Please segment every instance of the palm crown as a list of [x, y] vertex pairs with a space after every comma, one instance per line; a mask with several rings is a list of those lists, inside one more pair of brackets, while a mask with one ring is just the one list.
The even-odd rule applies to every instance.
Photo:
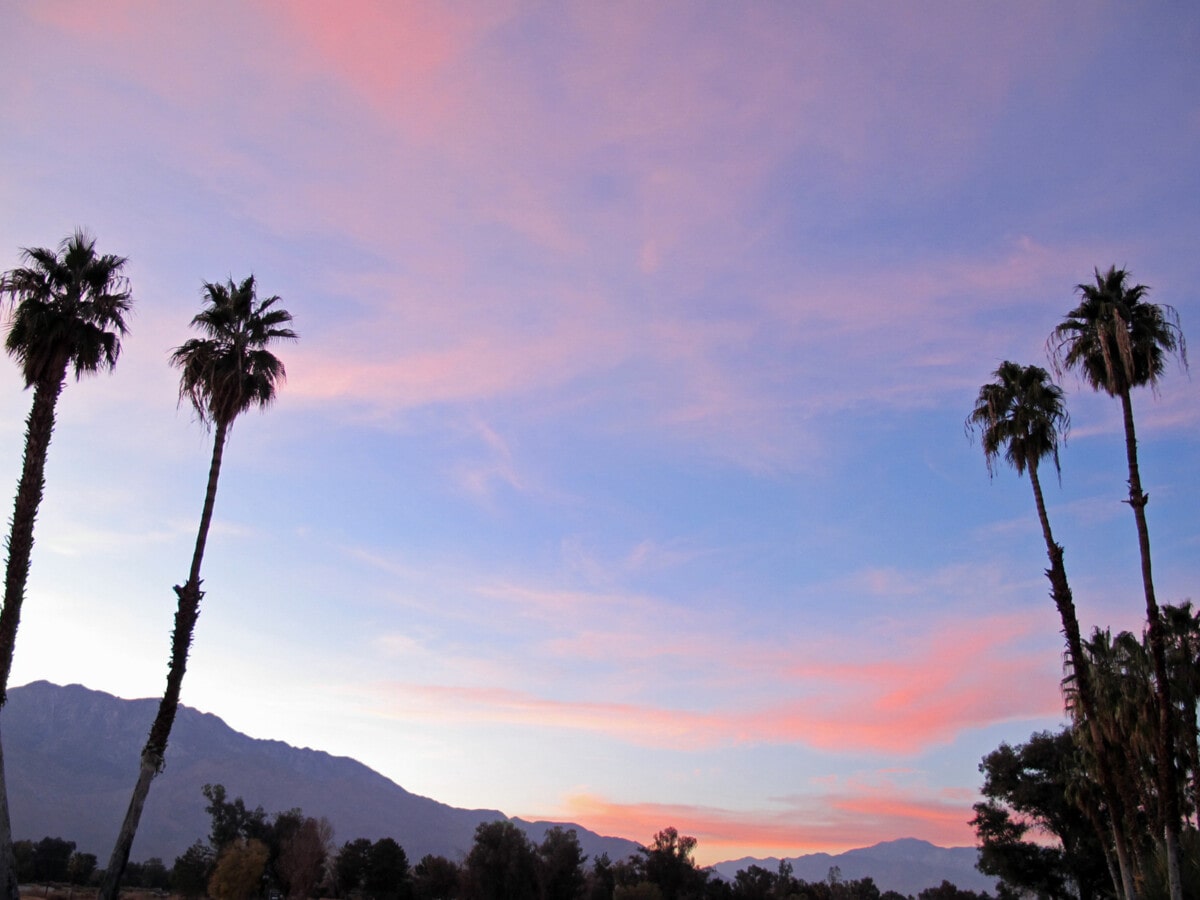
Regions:
[[1056, 370], [1077, 369], [1093, 389], [1118, 397], [1132, 388], [1148, 384], [1155, 386], [1164, 371], [1167, 353], [1177, 353], [1186, 366], [1186, 345], [1175, 310], [1171, 306], [1152, 304], [1145, 299], [1150, 288], [1140, 284], [1128, 285], [1128, 271], [1112, 266], [1105, 274], [1095, 269], [1095, 284], [1077, 284], [1081, 301], [1053, 331], [1049, 343]]
[[189, 339], [172, 353], [171, 362], [181, 369], [180, 400], [187, 399], [195, 409], [202, 422], [227, 426], [241, 413], [253, 406], [266, 407], [274, 400], [278, 383], [286, 377], [283, 363], [266, 348], [271, 341], [279, 339], [296, 339], [296, 333], [285, 326], [292, 321], [291, 313], [274, 306], [281, 300], [277, 295], [258, 302], [256, 297], [254, 276], [250, 276], [237, 285], [231, 279], [225, 284], [205, 283], [205, 307], [190, 323], [205, 333], [206, 337]]
[[981, 387], [973, 410], [965, 422], [969, 431], [979, 429], [989, 473], [993, 473], [994, 462], [1001, 454], [1022, 475], [1027, 468], [1035, 468], [1042, 459], [1050, 455], [1059, 470], [1058, 446], [1060, 435], [1066, 436], [1070, 424], [1062, 390], [1052, 382], [1047, 371], [1037, 366], [1025, 366], [1006, 360], [994, 371], [995, 381]]
[[21, 252], [25, 265], [7, 273], [1, 290], [12, 298], [15, 308], [4, 348], [21, 365], [27, 388], [46, 379], [59, 380], [72, 365], [77, 376], [114, 366], [120, 351], [120, 339], [126, 332], [125, 316], [133, 303], [127, 281], [122, 272], [127, 258], [109, 254], [96, 256], [94, 238], [81, 230], [62, 241], [57, 252], [46, 248], [26, 248]]

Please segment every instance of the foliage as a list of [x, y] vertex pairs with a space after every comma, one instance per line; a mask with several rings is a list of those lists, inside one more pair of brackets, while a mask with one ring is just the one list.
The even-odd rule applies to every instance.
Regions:
[[393, 838], [386, 837], [378, 840], [370, 848], [364, 882], [365, 893], [376, 900], [395, 900], [409, 896], [411, 886], [408, 860], [404, 850]]
[[[259, 840], [267, 849], [268, 857], [265, 866], [265, 876], [272, 885], [277, 885], [290, 897], [310, 896], [323, 880], [332, 845], [333, 829], [328, 820], [306, 817], [298, 807], [269, 816], [260, 805], [251, 811], [240, 796], [229, 801], [224, 785], [205, 784], [201, 791], [209, 802], [205, 808], [211, 818], [210, 843], [218, 855], [227, 847], [241, 841]], [[361, 887], [361, 878], [356, 878], [348, 891]], [[353, 856], [347, 856], [348, 865]]]
[[658, 885], [650, 882], [643, 881], [630, 885], [618, 885], [615, 889], [613, 896], [614, 900], [664, 900], [662, 892]]
[[180, 400], [188, 400], [202, 422], [228, 426], [239, 415], [254, 406], [264, 408], [274, 401], [278, 384], [285, 376], [284, 365], [266, 348], [272, 341], [297, 338], [296, 332], [285, 326], [292, 321], [292, 315], [282, 308], [274, 308], [281, 298], [275, 296], [258, 301], [254, 276], [249, 276], [237, 285], [230, 279], [226, 284], [204, 283], [206, 305], [191, 321], [205, 336], [188, 340], [172, 353], [171, 363], [181, 369]]
[[170, 884], [170, 875], [161, 858], [153, 857], [141, 863], [130, 863], [127, 867], [125, 880], [128, 886], [156, 890], [166, 890]]
[[972, 891], [959, 889], [953, 884], [947, 881], [943, 881], [940, 886], [928, 888], [919, 893], [917, 900], [986, 900], [987, 895]]
[[555, 826], [547, 830], [542, 842], [537, 849], [537, 876], [540, 900], [577, 900], [583, 892], [586, 880], [582, 867], [587, 858], [582, 852], [576, 830]]
[[[1097, 736], [1108, 747], [1125, 812], [1124, 828], [1131, 837], [1133, 875], [1144, 897], [1167, 896], [1166, 860], [1161, 838], [1165, 822], [1155, 763], [1158, 719], [1154, 668], [1146, 636], [1097, 628], [1084, 644], [1084, 663], [1097, 693], [1096, 721], [1088, 722], [1069, 678], [1064, 685], [1074, 725], [1056, 734], [1038, 733], [1016, 748], [1005, 744], [985, 757], [981, 765], [985, 802], [976, 805], [974, 823], [981, 847], [980, 869], [1001, 878], [1008, 889], [1029, 891], [1046, 898], [1107, 896], [1113, 887], [1105, 854], [1112, 850], [1111, 824], [1103, 799], [1094, 787]], [[1187, 815], [1196, 816], [1197, 752], [1196, 715], [1200, 700], [1200, 618], [1189, 603], [1161, 608], [1167, 654], [1169, 697], [1183, 728], [1175, 733], [1176, 786]], [[1190, 824], [1182, 833], [1181, 878], [1185, 895], [1197, 895], [1196, 851], [1200, 838]]]
[[203, 897], [215, 863], [216, 854], [211, 847], [198, 840], [174, 861], [171, 876], [171, 890], [187, 899]]
[[87, 885], [96, 873], [98, 861], [95, 854], [77, 852], [72, 854], [68, 863], [67, 879], [70, 884], [80, 886]]
[[[1085, 775], [1071, 728], [1055, 734], [1047, 732], [1034, 733], [1026, 744], [1014, 748], [1006, 743], [986, 756], [979, 767], [985, 778], [981, 792], [987, 801], [975, 804], [975, 817], [972, 822], [978, 834], [981, 851], [979, 869], [1008, 883], [1046, 898], [1074, 898], [1073, 883], [1086, 898], [1110, 886], [1103, 853], [1092, 824], [1072, 798], [1072, 792]], [[1046, 838], [1054, 838], [1056, 845], [1046, 845]]]
[[534, 848], [523, 831], [507, 820], [481, 824], [477, 827], [472, 848], [464, 862], [463, 896], [469, 900], [533, 900], [537, 895], [537, 867]]
[[444, 856], [427, 854], [415, 866], [412, 873], [412, 891], [414, 900], [447, 900], [457, 896], [460, 877], [459, 867]]
[[267, 820], [267, 815], [261, 806], [248, 810], [241, 796], [229, 802], [224, 785], [205, 784], [202, 788], [203, 795], [210, 802], [204, 809], [211, 816], [210, 844], [217, 853], [238, 840], [258, 839], [265, 842], [270, 827]]
[[343, 844], [336, 857], [334, 871], [336, 886], [341, 896], [349, 896], [362, 890], [370, 862], [371, 840], [364, 838], [358, 838]]
[[[1098, 696], [1097, 732], [1106, 746], [1121, 750], [1111, 755], [1124, 799], [1129, 832], [1137, 836], [1134, 847], [1138, 878], [1148, 879], [1155, 864], [1165, 823], [1156, 764], [1158, 732], [1157, 689], [1148, 636], [1096, 628], [1085, 646], [1088, 665], [1093, 674]], [[1200, 621], [1190, 602], [1175, 606], [1168, 605], [1161, 608], [1169, 697], [1180, 727], [1174, 732], [1175, 786], [1185, 814], [1196, 815], [1197, 755], [1197, 708], [1200, 703]], [[1096, 751], [1090, 729], [1082, 728], [1086, 716], [1076, 703], [1069, 704], [1076, 724], [1076, 739], [1083, 752], [1083, 766], [1090, 767]], [[1185, 829], [1180, 838], [1190, 840], [1195, 828]], [[1086, 802], [1086, 795], [1076, 798], [1077, 802]]]
[[221, 851], [209, 882], [208, 893], [215, 900], [247, 900], [258, 893], [269, 856], [267, 845], [257, 839], [245, 840], [239, 837]]
[[[7, 542], [3, 602], [0, 606], [0, 706], [5, 702], [19, 624], [30, 568], [36, 518], [43, 498], [45, 465], [56, 418], [56, 409], [69, 369], [73, 367], [77, 380], [85, 374], [115, 367], [125, 329], [125, 317], [132, 303], [123, 271], [127, 259], [95, 253], [95, 239], [80, 231], [61, 242], [58, 252], [44, 248], [23, 249], [23, 265], [0, 276], [0, 296], [6, 295], [14, 306], [4, 347], [21, 367], [26, 386], [35, 389], [26, 425], [23, 457]], [[9, 900], [19, 899], [19, 876], [12, 838], [6, 782], [0, 765], [0, 894]]]
[[593, 860], [593, 864], [586, 877], [586, 887], [585, 896], [590, 900], [611, 900], [616, 886], [616, 877], [615, 868], [607, 853], [602, 853]]
[[697, 843], [696, 837], [681, 836], [673, 826], [656, 833], [651, 846], [639, 848], [644, 858], [642, 865], [645, 880], [658, 886], [664, 900], [687, 900], [703, 895], [707, 874], [695, 866], [692, 855]]
[[[1097, 268], [1094, 284], [1079, 283], [1080, 302], [1055, 329], [1049, 341], [1056, 367], [1077, 369], [1092, 387], [1121, 400], [1128, 473], [1128, 500], [1136, 525], [1151, 660], [1153, 664], [1157, 720], [1152, 731], [1157, 794], [1157, 822], [1168, 861], [1171, 898], [1183, 900], [1180, 878], [1180, 830], [1183, 820], [1174, 749], [1179, 726], [1169, 690], [1163, 622], [1154, 589], [1149, 533], [1145, 510], [1149, 497], [1142, 489], [1131, 395], [1132, 388], [1156, 385], [1164, 370], [1167, 355], [1177, 353], [1186, 369], [1186, 345], [1174, 309], [1146, 302], [1147, 286], [1128, 284], [1128, 271], [1113, 266], [1103, 275]], [[1123, 892], [1128, 899], [1136, 892], [1123, 851], [1125, 844], [1122, 831], [1135, 813], [1123, 801], [1111, 817], [1124, 881]], [[1108, 755], [1102, 741], [1097, 739], [1095, 749], [1102, 764], [1100, 773], [1109, 781], [1103, 764]]]
[[278, 858], [275, 863], [275, 871], [288, 897], [301, 898], [312, 896], [324, 877], [334, 830], [327, 819], [307, 817], [280, 842]]
[[76, 846], [74, 842], [57, 837], [46, 836], [36, 843], [30, 840], [20, 840], [13, 843], [17, 877], [21, 882], [66, 882], [70, 880], [70, 866]]
[[1077, 369], [1091, 388], [1115, 397], [1143, 385], [1155, 386], [1164, 372], [1167, 354], [1178, 354], [1183, 364], [1187, 364], [1186, 343], [1179, 325], [1178, 313], [1171, 307], [1147, 302], [1149, 288], [1142, 284], [1130, 285], [1128, 271], [1111, 266], [1107, 272], [1094, 271], [1094, 283], [1077, 284], [1080, 301], [1054, 330], [1048, 344], [1055, 369]]
[[95, 238], [81, 230], [61, 242], [57, 252], [46, 248], [25, 248], [21, 255], [24, 266], [7, 272], [0, 281], [0, 294], [6, 294], [15, 307], [4, 348], [20, 364], [27, 388], [48, 381], [60, 381], [69, 367], [73, 367], [77, 379], [102, 368], [113, 369], [120, 352], [120, 339], [126, 332], [125, 316], [131, 308], [132, 300], [124, 270], [127, 259], [113, 255], [98, 255], [95, 251]]
[[1006, 360], [993, 373], [995, 381], [981, 387], [973, 410], [965, 422], [968, 432], [979, 430], [989, 473], [994, 473], [994, 461], [1001, 456], [1021, 475], [1028, 469], [1035, 470], [1042, 459], [1052, 457], [1056, 470], [1060, 467], [1058, 451], [1060, 439], [1069, 431], [1069, 419], [1062, 390], [1052, 382], [1046, 370], [1036, 366], [1025, 366]]

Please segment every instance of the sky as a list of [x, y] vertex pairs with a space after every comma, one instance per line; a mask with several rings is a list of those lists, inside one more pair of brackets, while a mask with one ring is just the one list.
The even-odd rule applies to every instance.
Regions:
[[[0, 8], [0, 270], [84, 227], [102, 252], [125, 255], [135, 306], [116, 371], [69, 383], [60, 401], [11, 683], [80, 683], [130, 699], [162, 692], [177, 585], [187, 577], [212, 441], [179, 396], [168, 353], [188, 338], [204, 284], [255, 275], [260, 297], [279, 295], [301, 339], [277, 348], [288, 374], [274, 407], [236, 421], [225, 454], [184, 701], [251, 735], [354, 757], [412, 791], [452, 805], [569, 822], [645, 843], [666, 825], [698, 838], [699, 862], [843, 850], [907, 836], [966, 846], [985, 753], [1061, 723], [1061, 643], [1029, 482], [1002, 467], [992, 479], [963, 425], [979, 388], [1004, 359], [1047, 366], [1045, 341], [1097, 267], [1123, 266], [1200, 337], [1200, 8], [1188, 3], [465, 2], [16, 2]], [[1073, 428], [1044, 489], [1084, 626], [1139, 630], [1144, 611], [1118, 404], [1064, 375]], [[1200, 382], [1172, 361], [1159, 388], [1134, 397], [1159, 602], [1198, 599]], [[16, 488], [29, 396], [12, 361], [0, 365], [0, 477]]]

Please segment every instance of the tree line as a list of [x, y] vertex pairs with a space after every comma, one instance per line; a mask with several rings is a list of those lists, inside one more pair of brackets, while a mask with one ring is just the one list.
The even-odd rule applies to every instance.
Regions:
[[[24, 452], [8, 539], [3, 605], [0, 609], [0, 707], [5, 699], [33, 549], [34, 527], [44, 490], [44, 472], [59, 399], [72, 372], [76, 379], [116, 367], [133, 301], [124, 256], [97, 253], [95, 238], [79, 229], [55, 249], [40, 247], [21, 249], [21, 265], [0, 277], [0, 297], [9, 313], [5, 349], [17, 363], [33, 399], [26, 425]], [[268, 348], [277, 341], [296, 339], [291, 314], [281, 307], [278, 295], [259, 301], [253, 274], [240, 282], [203, 283], [202, 307], [190, 323], [202, 336], [188, 339], [172, 351], [169, 363], [180, 370], [179, 403], [188, 402], [202, 425], [214, 431], [213, 449], [198, 530], [187, 579], [174, 587], [177, 605], [164, 692], [141, 756], [138, 777], [99, 892], [103, 900], [116, 900], [152, 779], [162, 770], [167, 743], [174, 721], [201, 599], [201, 569], [227, 437], [235, 418], [253, 407], [267, 408], [285, 377], [285, 366]], [[19, 880], [0, 745], [0, 900], [19, 900]]]
[[[188, 900], [209, 897], [219, 900], [342, 898], [349, 900], [914, 900], [894, 891], [881, 891], [871, 878], [845, 879], [835, 866], [821, 882], [807, 882], [794, 876], [787, 860], [774, 871], [752, 864], [729, 882], [695, 863], [696, 840], [668, 826], [627, 859], [612, 861], [606, 853], [591, 860], [583, 853], [576, 830], [555, 825], [536, 843], [509, 820], [479, 823], [470, 850], [458, 860], [430, 853], [412, 865], [404, 849], [393, 838], [359, 838], [335, 845], [333, 826], [325, 819], [306, 816], [298, 807], [269, 816], [260, 805], [250, 810], [241, 797], [230, 799], [222, 784], [203, 786], [211, 827], [207, 840], [199, 839], [178, 857], [169, 871], [158, 858], [127, 867], [126, 885], [168, 890]], [[74, 884], [101, 884], [105, 873], [97, 871], [95, 855], [74, 853], [74, 843], [47, 837], [35, 845], [27, 841], [16, 843], [35, 852], [18, 856], [18, 869], [32, 881], [62, 881]], [[915, 900], [992, 900], [988, 895], [965, 891], [945, 882], [921, 892]]]
[[[1155, 592], [1146, 508], [1150, 498], [1142, 487], [1132, 399], [1136, 387], [1157, 387], [1173, 355], [1187, 368], [1186, 343], [1174, 308], [1148, 302], [1148, 286], [1132, 283], [1128, 272], [1115, 266], [1076, 287], [1080, 300], [1053, 330], [1045, 345], [1055, 373], [1076, 372], [1089, 387], [1120, 401], [1125, 440], [1127, 503], [1133, 513], [1145, 612], [1145, 634], [1112, 636], [1097, 629], [1089, 640], [1083, 639], [1064, 561], [1064, 549], [1054, 538], [1039, 475], [1039, 465], [1049, 458], [1061, 477], [1059, 449], [1071, 426], [1064, 393], [1045, 368], [1005, 360], [994, 372], [994, 381], [981, 387], [965, 428], [979, 434], [990, 475], [1001, 457], [1021, 475], [1028, 474], [1049, 562], [1047, 576], [1065, 640], [1063, 695], [1072, 726], [1061, 736], [1037, 735], [1021, 749], [1004, 746], [983, 760], [985, 803], [977, 805], [975, 823], [988, 871], [1002, 876], [1010, 891], [1033, 891], [1036, 897], [1182, 898], [1200, 896], [1200, 841], [1192, 815], [1197, 811], [1197, 680], [1200, 669], [1200, 645], [1190, 604], [1160, 607]], [[1052, 765], [1071, 770], [1035, 784], [1013, 777], [1015, 761], [1053, 749], [1058, 753]], [[1031, 827], [1059, 840], [1059, 847], [1050, 849], [1023, 839]], [[1072, 829], [1081, 822], [1088, 832], [1086, 840]]]

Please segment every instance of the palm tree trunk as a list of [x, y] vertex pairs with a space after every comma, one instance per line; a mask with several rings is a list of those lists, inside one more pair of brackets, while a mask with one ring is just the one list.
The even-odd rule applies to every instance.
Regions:
[[[0, 707], [7, 701], [7, 687], [14, 653], [16, 636], [29, 573], [35, 521], [44, 492], [44, 470], [55, 421], [56, 404], [65, 383], [66, 365], [65, 360], [60, 369], [45, 380], [35, 384], [32, 405], [26, 424], [25, 451], [8, 542], [8, 556], [3, 607], [0, 611]], [[3, 753], [0, 747], [0, 888], [2, 900], [20, 900], [3, 763]]]
[[152, 780], [163, 767], [166, 747], [176, 714], [189, 651], [202, 597], [200, 571], [214, 506], [228, 424], [219, 422], [216, 427], [213, 451], [203, 509], [188, 579], [184, 585], [174, 587], [178, 600], [166, 688], [142, 753], [139, 775], [99, 893], [100, 900], [117, 900], [120, 884], [129, 856]]
[[1099, 728], [1095, 696], [1088, 664], [1083, 651], [1081, 635], [1063, 560], [1063, 548], [1054, 541], [1039, 481], [1037, 459], [1028, 462], [1030, 479], [1051, 567], [1046, 573], [1051, 585], [1051, 595], [1058, 609], [1068, 649], [1068, 660], [1095, 749], [1102, 791], [1108, 804], [1123, 896], [1128, 900], [1136, 900], [1136, 891], [1125, 833], [1122, 807], [1108, 757], [1108, 747]]
[[65, 363], [58, 374], [35, 384], [32, 407], [26, 425], [25, 448], [22, 473], [19, 481], [9, 539], [3, 608], [0, 612], [0, 706], [7, 700], [6, 694], [22, 604], [29, 572], [35, 522], [44, 490], [44, 469], [55, 421], [56, 404], [64, 385], [66, 368]]
[[1163, 831], [1166, 853], [1171, 900], [1183, 900], [1179, 859], [1179, 831], [1180, 809], [1174, 762], [1174, 716], [1169, 694], [1163, 624], [1153, 585], [1149, 536], [1145, 513], [1148, 497], [1142, 490], [1137, 457], [1137, 446], [1130, 392], [1127, 388], [1121, 394], [1129, 475], [1129, 504], [1133, 510], [1137, 529], [1149, 635], [1156, 684], [1159, 718], [1158, 729], [1157, 780], [1163, 808]]
[[13, 848], [12, 834], [7, 797], [7, 788], [4, 770], [3, 749], [0, 745], [0, 855], [0, 896], [9, 900], [19, 900], [19, 881], [15, 856]]

